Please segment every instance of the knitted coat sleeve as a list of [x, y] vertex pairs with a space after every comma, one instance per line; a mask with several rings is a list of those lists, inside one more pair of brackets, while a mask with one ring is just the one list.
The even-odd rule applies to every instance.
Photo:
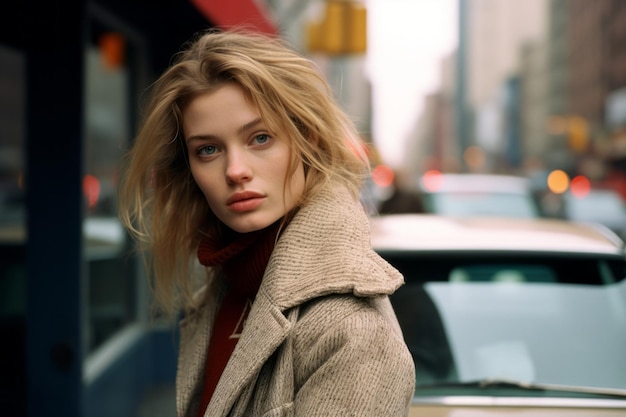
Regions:
[[301, 316], [296, 328], [293, 347], [294, 361], [294, 386], [295, 396], [293, 406], [294, 416], [407, 416], [413, 394], [415, 379], [414, 365], [411, 356], [395, 326], [375, 306], [371, 300], [344, 295], [327, 297], [320, 301], [314, 302]]

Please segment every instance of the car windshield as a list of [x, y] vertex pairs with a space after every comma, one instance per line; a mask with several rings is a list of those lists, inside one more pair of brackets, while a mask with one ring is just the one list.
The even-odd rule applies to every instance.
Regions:
[[[406, 282], [391, 299], [416, 366], [416, 395], [433, 395], [428, 387], [455, 387], [445, 394], [468, 394], [459, 389], [459, 383], [486, 380], [511, 380], [564, 386], [626, 389], [626, 295], [625, 264], [623, 259], [600, 259], [581, 256], [554, 257], [540, 256], [478, 256], [474, 255], [420, 256], [398, 253], [382, 254], [404, 274]], [[486, 395], [512, 395], [511, 386], [492, 385], [480, 393]], [[572, 396], [571, 392], [564, 392], [555, 395]], [[518, 395], [526, 395], [520, 388]]]
[[508, 217], [535, 218], [539, 216], [538, 210], [531, 196], [526, 194], [474, 192], [441, 192], [430, 194], [427, 198], [426, 204], [431, 212], [444, 215], [457, 216], [479, 215], [483, 216], [492, 215], [498, 215]]

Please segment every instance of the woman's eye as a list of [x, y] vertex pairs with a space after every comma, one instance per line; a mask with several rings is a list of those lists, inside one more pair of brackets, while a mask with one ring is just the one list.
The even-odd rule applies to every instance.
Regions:
[[198, 155], [203, 156], [210, 156], [214, 155], [217, 151], [216, 147], [212, 145], [207, 145], [202, 147], [197, 150]]
[[265, 144], [270, 140], [270, 136], [267, 134], [259, 134], [254, 137], [254, 141], [258, 144]]

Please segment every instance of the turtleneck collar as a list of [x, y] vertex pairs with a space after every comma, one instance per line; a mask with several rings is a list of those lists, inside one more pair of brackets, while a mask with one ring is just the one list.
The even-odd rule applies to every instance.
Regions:
[[201, 240], [198, 249], [198, 259], [203, 266], [221, 266], [229, 286], [229, 291], [239, 293], [243, 296], [249, 296], [258, 292], [265, 269], [274, 248], [281, 220], [278, 221], [264, 229], [248, 233], [238, 233], [231, 230], [223, 240], [219, 242], [206, 237]]

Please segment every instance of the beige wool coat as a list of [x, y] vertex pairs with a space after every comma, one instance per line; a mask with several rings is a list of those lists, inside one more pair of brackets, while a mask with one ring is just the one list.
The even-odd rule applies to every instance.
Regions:
[[[205, 413], [204, 417], [355, 416], [406, 416], [414, 390], [415, 378], [414, 366], [388, 298], [403, 282], [403, 277], [371, 249], [368, 220], [359, 202], [354, 200], [342, 187], [328, 189], [299, 211], [281, 235], [270, 258], [262, 283], [237, 344]], [[218, 301], [218, 289], [206, 290], [204, 303], [181, 321], [181, 336], [177, 380], [177, 413], [179, 417], [195, 417], [202, 388], [203, 371], [212, 324]]]

